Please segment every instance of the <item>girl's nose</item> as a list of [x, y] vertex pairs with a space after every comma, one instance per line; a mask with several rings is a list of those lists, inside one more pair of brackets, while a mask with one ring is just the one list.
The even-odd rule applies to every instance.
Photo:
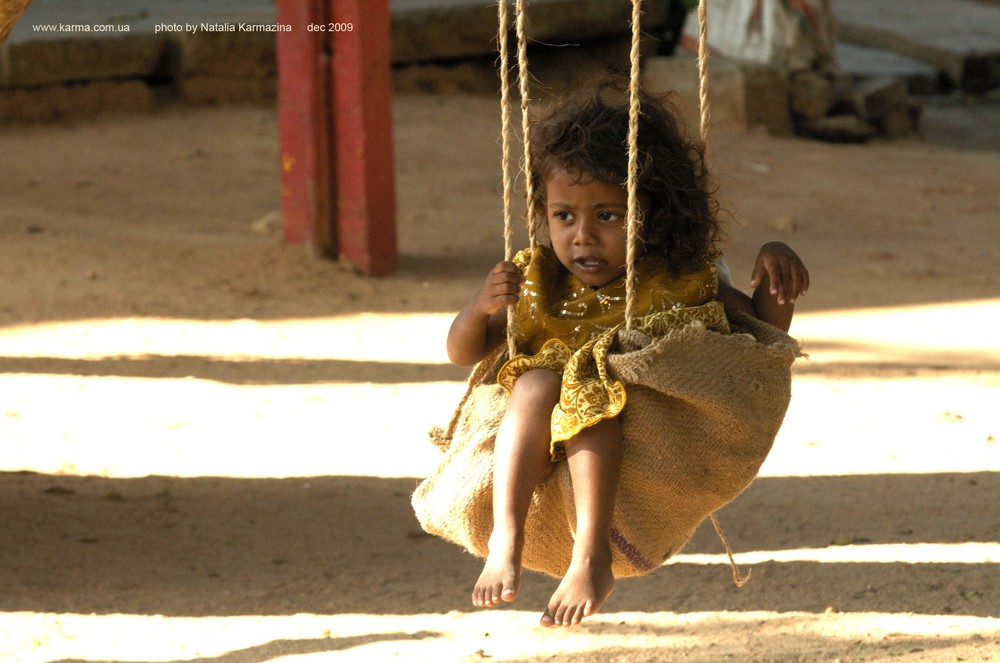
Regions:
[[576, 227], [576, 232], [574, 236], [574, 243], [578, 245], [588, 245], [593, 243], [595, 239], [594, 226], [594, 221], [586, 217], [580, 219]]

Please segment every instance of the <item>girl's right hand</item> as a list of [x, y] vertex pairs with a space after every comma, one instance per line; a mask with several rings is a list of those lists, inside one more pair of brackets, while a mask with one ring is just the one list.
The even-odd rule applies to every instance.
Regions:
[[487, 276], [478, 297], [478, 307], [483, 314], [490, 315], [518, 301], [521, 285], [524, 280], [523, 274], [513, 262], [500, 261]]

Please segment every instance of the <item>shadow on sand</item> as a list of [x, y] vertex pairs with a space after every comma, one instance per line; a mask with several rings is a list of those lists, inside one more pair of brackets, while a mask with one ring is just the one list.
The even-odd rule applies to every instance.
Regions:
[[[0, 473], [0, 587], [0, 611], [195, 616], [246, 614], [233, 606], [254, 605], [254, 615], [365, 613], [370, 614], [411, 614], [471, 610], [467, 596], [481, 564], [459, 548], [424, 534], [412, 514], [408, 497], [419, 480], [352, 477], [253, 479], [152, 477], [121, 479]], [[761, 478], [719, 515], [739, 559], [739, 551], [820, 548], [843, 542], [885, 544], [995, 542], [1000, 534], [994, 499], [1000, 492], [1000, 473], [885, 475], [800, 478]], [[607, 611], [872, 611], [1000, 617], [1000, 565], [945, 563], [825, 563], [820, 562], [765, 562], [753, 566], [753, 580], [741, 590], [732, 585], [727, 565], [672, 564], [649, 577], [622, 581], [607, 605]], [[518, 606], [542, 606], [554, 587], [554, 579], [527, 574]], [[685, 552], [721, 553], [711, 528], [701, 527]], [[959, 527], [952, 515], [960, 510], [972, 516]]]

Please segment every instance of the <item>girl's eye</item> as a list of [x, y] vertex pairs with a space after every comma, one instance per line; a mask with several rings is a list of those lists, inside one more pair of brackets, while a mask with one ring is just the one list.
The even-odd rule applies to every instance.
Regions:
[[602, 221], [608, 222], [612, 222], [617, 221], [621, 219], [620, 215], [616, 213], [608, 211], [604, 211], [600, 213], [598, 218]]
[[567, 211], [558, 211], [553, 213], [553, 218], [561, 222], [567, 222], [572, 220], [572, 214]]

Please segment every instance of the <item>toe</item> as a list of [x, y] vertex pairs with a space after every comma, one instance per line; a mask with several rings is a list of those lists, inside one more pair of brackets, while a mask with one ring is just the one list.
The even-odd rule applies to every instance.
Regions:
[[495, 587], [487, 585], [485, 586], [476, 587], [472, 595], [472, 601], [474, 606], [479, 607], [490, 607], [496, 604], [497, 602], [494, 597], [495, 597], [498, 591]]
[[576, 606], [569, 606], [564, 611], [559, 621], [562, 627], [570, 627], [579, 622], [576, 616], [577, 610]]
[[519, 581], [516, 575], [511, 575], [504, 579], [503, 583], [499, 586], [497, 595], [498, 601], [502, 600], [506, 602], [511, 602], [516, 599], [519, 589]]

